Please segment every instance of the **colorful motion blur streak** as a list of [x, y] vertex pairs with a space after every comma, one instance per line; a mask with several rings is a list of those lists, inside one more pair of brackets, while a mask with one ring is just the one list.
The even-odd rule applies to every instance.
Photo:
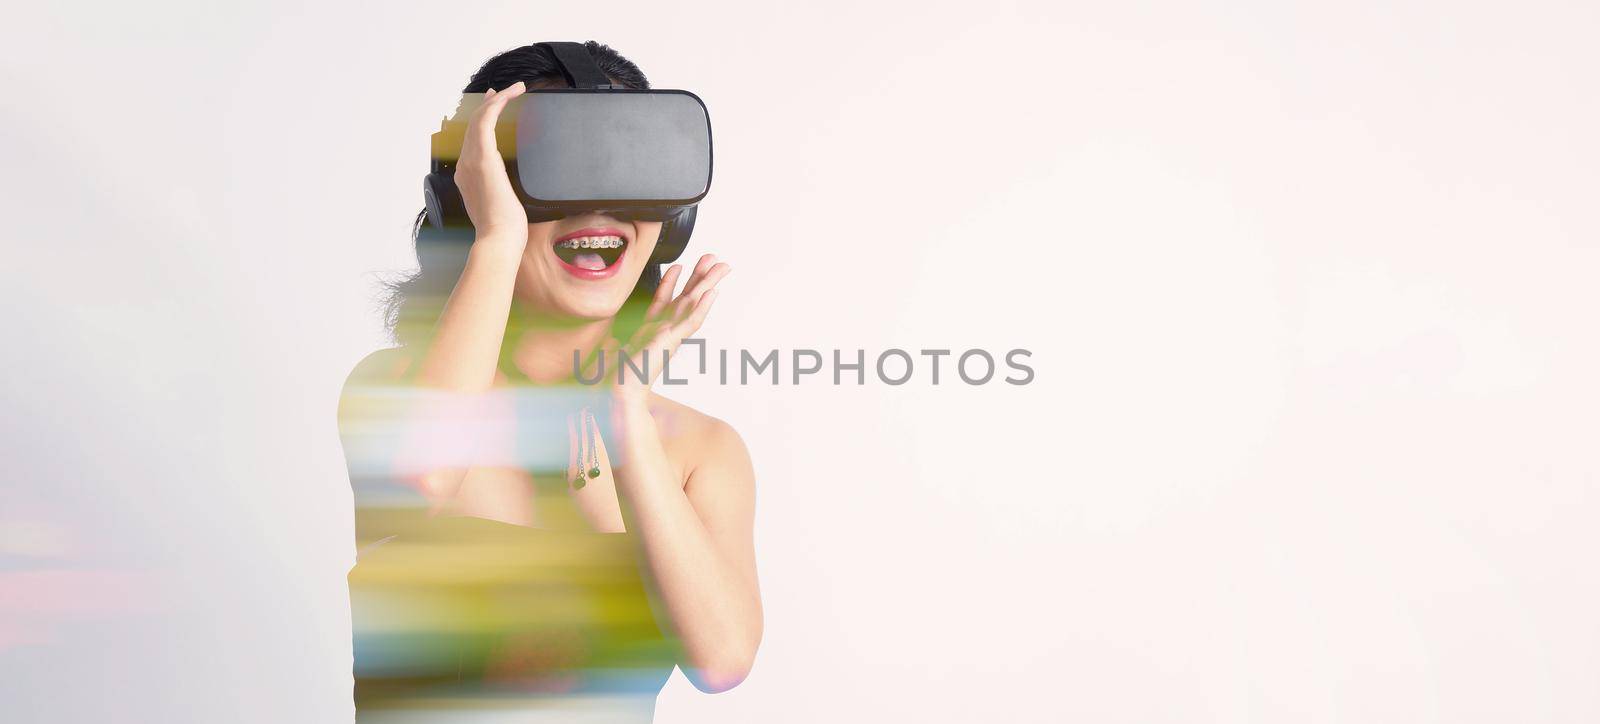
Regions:
[[[394, 387], [350, 387], [341, 405], [341, 429], [356, 499], [357, 562], [348, 575], [352, 609], [355, 691], [359, 722], [484, 721], [649, 721], [655, 698], [677, 661], [677, 645], [659, 629], [643, 580], [632, 534], [591, 531], [572, 510], [566, 482], [572, 463], [567, 413], [593, 401], [589, 391], [571, 388], [522, 388], [467, 398]], [[430, 500], [415, 481], [427, 471], [473, 465], [526, 471], [540, 528], [482, 518], [430, 513]]]

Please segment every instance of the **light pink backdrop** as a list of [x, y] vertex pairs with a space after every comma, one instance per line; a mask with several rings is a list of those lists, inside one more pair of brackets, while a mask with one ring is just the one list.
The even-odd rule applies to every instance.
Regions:
[[350, 503], [333, 411], [347, 369], [380, 342], [371, 272], [405, 269], [429, 135], [476, 64], [497, 51], [536, 40], [599, 38], [638, 61], [658, 86], [694, 89], [713, 111], [719, 165], [691, 250], [715, 250], [736, 267], [704, 334], [718, 347], [1033, 349], [1033, 386], [687, 387], [679, 397], [737, 425], [756, 456], [766, 636], [754, 674], [736, 691], [710, 698], [675, 676], [660, 699], [659, 721], [1590, 722], [1600, 720], [1596, 496], [1599, 123], [1595, 6], [1581, 3], [1235, 3], [1205, 11], [1184, 3], [1002, 3], [219, 3], [27, 4], [7, 10], [1, 38], [4, 225], [0, 532], [0, 717], [7, 721], [338, 722], [349, 717], [349, 622], [343, 575], [353, 560]]

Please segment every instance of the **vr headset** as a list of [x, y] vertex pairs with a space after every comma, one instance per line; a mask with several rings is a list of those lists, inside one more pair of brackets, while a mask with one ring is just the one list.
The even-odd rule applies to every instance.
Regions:
[[[603, 213], [624, 220], [663, 221], [661, 236], [649, 261], [653, 264], [669, 263], [680, 256], [693, 230], [697, 205], [709, 190], [712, 168], [712, 145], [708, 112], [699, 97], [684, 90], [631, 90], [612, 83], [580, 42], [537, 43], [551, 52], [571, 88], [529, 90], [519, 99], [514, 121], [515, 157], [505, 160], [512, 185], [532, 222], [553, 220], [584, 213]], [[453, 176], [467, 122], [446, 120], [432, 137], [431, 170], [424, 180], [427, 222], [439, 230], [471, 226]], [[502, 150], [506, 145], [502, 131], [507, 119], [503, 116], [497, 132]]]

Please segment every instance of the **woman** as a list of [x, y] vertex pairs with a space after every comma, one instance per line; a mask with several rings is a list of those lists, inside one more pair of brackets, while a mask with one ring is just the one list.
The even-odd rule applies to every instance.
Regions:
[[[701, 691], [720, 692], [738, 684], [749, 672], [763, 629], [753, 547], [754, 473], [743, 441], [728, 424], [651, 392], [662, 365], [650, 364], [647, 379], [609, 373], [598, 386], [575, 385], [575, 353], [594, 369], [616, 370], [621, 355], [660, 360], [701, 326], [730, 267], [707, 253], [675, 295], [683, 267], [660, 270], [648, 264], [663, 223], [588, 213], [531, 224], [511, 185], [494, 137], [496, 121], [527, 88], [565, 88], [559, 68], [546, 48], [528, 45], [489, 59], [464, 89], [467, 126], [454, 176], [474, 232], [469, 245], [434, 239], [419, 218], [417, 244], [423, 271], [397, 286], [390, 320], [402, 346], [375, 352], [355, 367], [340, 403], [341, 434], [356, 491], [358, 559], [351, 573], [357, 716], [363, 721], [650, 721], [655, 696], [676, 664]], [[614, 83], [642, 90], [649, 84], [635, 65], [605, 46], [590, 41], [585, 47]]]

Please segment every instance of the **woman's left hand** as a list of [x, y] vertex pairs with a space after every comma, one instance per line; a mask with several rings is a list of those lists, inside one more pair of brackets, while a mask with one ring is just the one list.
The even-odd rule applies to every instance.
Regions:
[[[677, 351], [683, 340], [698, 331], [716, 298], [716, 285], [732, 270], [728, 264], [718, 262], [712, 253], [700, 258], [682, 292], [673, 297], [673, 292], [683, 267], [675, 263], [665, 272], [645, 316], [645, 321], [628, 342], [621, 346], [609, 339], [603, 350], [606, 374], [610, 379], [615, 402], [625, 405], [641, 404], [647, 400], [652, 384], [661, 376], [667, 358]], [[631, 366], [622, 364], [624, 355]]]

